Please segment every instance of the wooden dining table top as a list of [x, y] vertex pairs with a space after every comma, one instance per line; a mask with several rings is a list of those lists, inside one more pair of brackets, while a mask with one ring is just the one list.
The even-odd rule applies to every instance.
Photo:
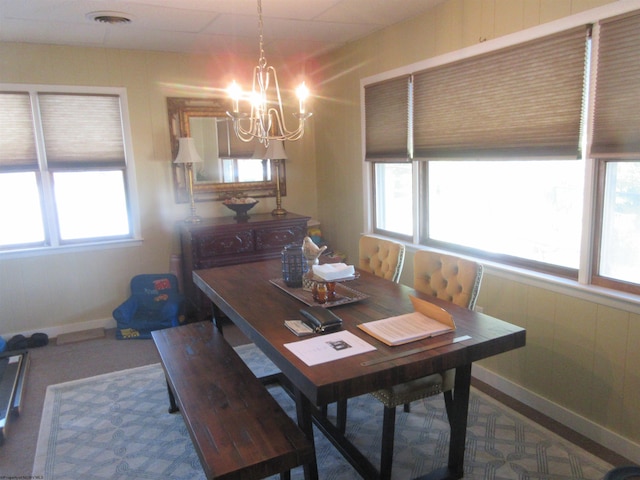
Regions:
[[[348, 287], [364, 294], [366, 298], [355, 302], [332, 307], [331, 311], [343, 320], [343, 328], [376, 348], [372, 351], [312, 366], [308, 366], [284, 345], [291, 342], [303, 341], [311, 337], [298, 337], [284, 326], [284, 320], [301, 319], [300, 309], [307, 305], [270, 281], [282, 278], [282, 263], [277, 259], [194, 271], [193, 276], [195, 283], [251, 341], [255, 343], [295, 386], [315, 405], [324, 405], [341, 399], [353, 397], [438, 372], [461, 366], [524, 346], [526, 341], [525, 329], [482, 313], [476, 312], [424, 294], [404, 285], [392, 282], [363, 271], [358, 271], [360, 277], [348, 282]], [[457, 331], [397, 346], [388, 346], [358, 328], [358, 324], [390, 317], [413, 311], [409, 295], [425, 299], [445, 309], [452, 315]], [[466, 340], [452, 343], [453, 338], [467, 336]]]

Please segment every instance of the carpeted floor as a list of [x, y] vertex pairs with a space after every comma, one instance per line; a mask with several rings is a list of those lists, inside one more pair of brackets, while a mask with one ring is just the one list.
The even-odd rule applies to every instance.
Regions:
[[[180, 415], [167, 414], [168, 402], [162, 368], [156, 364], [50, 386], [47, 390], [33, 472], [34, 478], [55, 479], [126, 479], [159, 478], [192, 479], [204, 477]], [[485, 395], [473, 388], [470, 408], [464, 478], [473, 479], [601, 479], [610, 466]], [[444, 465], [448, 445], [448, 428], [442, 398], [438, 396], [423, 402], [414, 403], [410, 414], [398, 413], [394, 470], [394, 479], [412, 478]], [[350, 401], [348, 435], [376, 464], [378, 460], [382, 407], [366, 394]], [[353, 470], [321, 435], [316, 434], [316, 445], [321, 479], [357, 479]], [[268, 364], [258, 350], [249, 346], [237, 349], [258, 375], [269, 373]], [[278, 386], [269, 390], [290, 414], [294, 415], [294, 403]], [[292, 478], [301, 478], [301, 471], [295, 470]]]

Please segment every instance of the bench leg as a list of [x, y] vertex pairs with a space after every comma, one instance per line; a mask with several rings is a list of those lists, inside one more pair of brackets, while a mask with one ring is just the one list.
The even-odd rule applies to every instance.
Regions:
[[177, 412], [179, 409], [176, 404], [174, 395], [170, 387], [168, 381], [167, 383], [167, 389], [169, 398], [170, 406], [168, 410], [170, 414]]
[[[313, 433], [312, 407], [309, 401], [300, 391], [300, 390], [294, 387], [294, 393], [296, 405], [296, 411], [298, 424], [300, 428], [308, 438], [315, 452], [314, 436]], [[315, 455], [313, 461], [303, 466], [304, 470], [304, 476], [305, 480], [318, 480], [318, 473], [316, 456]]]

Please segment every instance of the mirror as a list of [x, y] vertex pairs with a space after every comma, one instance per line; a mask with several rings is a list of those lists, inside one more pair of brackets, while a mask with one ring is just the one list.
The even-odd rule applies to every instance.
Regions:
[[[168, 97], [167, 102], [170, 130], [171, 156], [175, 198], [177, 203], [186, 203], [190, 201], [185, 166], [173, 164], [178, 152], [178, 138], [183, 137], [193, 137], [199, 154], [203, 160], [203, 164], [193, 164], [194, 176], [193, 192], [195, 201], [210, 201], [223, 200], [232, 196], [269, 197], [276, 197], [276, 164], [267, 160], [249, 158], [255, 148], [255, 143], [239, 145], [240, 141], [234, 141], [233, 132], [229, 127], [226, 112], [229, 107], [226, 99], [214, 98], [186, 98]], [[280, 195], [286, 195], [286, 181], [285, 162], [280, 160]], [[238, 158], [234, 158], [236, 152], [228, 153], [238, 148], [243, 149]]]

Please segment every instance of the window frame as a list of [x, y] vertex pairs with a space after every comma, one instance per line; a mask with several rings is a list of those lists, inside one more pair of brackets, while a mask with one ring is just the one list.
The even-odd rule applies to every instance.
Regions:
[[596, 165], [595, 181], [596, 179], [595, 194], [593, 199], [594, 205], [592, 236], [589, 267], [591, 267], [590, 283], [597, 286], [621, 291], [637, 295], [640, 295], [640, 285], [622, 280], [609, 277], [600, 274], [600, 264], [602, 253], [602, 244], [604, 217], [605, 192], [607, 180], [606, 176], [607, 164], [611, 162], [640, 162], [640, 159], [629, 159], [599, 158], [595, 159]]
[[[141, 244], [141, 233], [138, 197], [128, 103], [126, 87], [94, 87], [36, 84], [17, 84], [1, 83], [0, 91], [28, 93], [31, 100], [31, 106], [35, 131], [35, 141], [38, 160], [38, 168], [34, 170], [39, 191], [44, 231], [44, 242], [15, 245], [0, 249], [0, 258], [9, 258], [48, 254], [63, 251], [77, 251]], [[94, 237], [87, 239], [61, 240], [56, 212], [53, 174], [57, 172], [68, 172], [74, 170], [70, 168], [49, 167], [44, 160], [44, 141], [42, 135], [42, 123], [37, 98], [42, 93], [81, 95], [106, 95], [117, 96], [119, 100], [125, 160], [125, 165], [120, 168], [112, 166], [93, 167], [89, 170], [102, 171], [110, 171], [119, 170], [123, 172], [123, 185], [127, 202], [126, 211], [130, 231], [128, 235], [108, 237]]]
[[[379, 235], [397, 239], [407, 243], [411, 243], [415, 237], [416, 215], [415, 195], [413, 196], [412, 207], [413, 229], [413, 235], [406, 235], [401, 233], [388, 230], [377, 227], [376, 220], [378, 217], [378, 202], [375, 201], [377, 192], [376, 175], [375, 173], [376, 165], [381, 164], [379, 165], [387, 166], [394, 163], [384, 161], [380, 162], [369, 162], [371, 166], [370, 187], [372, 194], [372, 203], [371, 207], [372, 213], [372, 218], [373, 232]], [[397, 165], [407, 166], [411, 167], [412, 173], [412, 178], [415, 190], [416, 165], [412, 162], [398, 162]]]
[[[495, 253], [451, 243], [432, 239], [429, 234], [429, 214], [428, 210], [429, 186], [429, 161], [418, 160], [419, 180], [421, 195], [418, 199], [419, 207], [419, 218], [427, 221], [418, 222], [418, 236], [415, 243], [428, 247], [452, 252], [511, 266], [545, 273], [568, 279], [578, 280], [579, 268], [570, 268], [500, 253]], [[496, 160], [497, 162], [510, 160], [506, 159]]]
[[[498, 268], [504, 267], [543, 278], [553, 278], [564, 279], [592, 290], [607, 289], [614, 296], [631, 294], [633, 299], [640, 295], [640, 286], [600, 276], [597, 272], [602, 224], [602, 209], [604, 186], [604, 160], [585, 156], [585, 170], [584, 207], [580, 251], [580, 263], [577, 270], [530, 261], [501, 254], [494, 254], [431, 240], [424, 240], [428, 235], [428, 220], [424, 221], [427, 208], [422, 204], [428, 198], [426, 168], [419, 167], [425, 160], [414, 160], [418, 168], [414, 168], [414, 183], [421, 185], [414, 197], [415, 216], [414, 221], [414, 235], [409, 246], [418, 249], [425, 247], [458, 253], [495, 263]], [[520, 43], [588, 23], [595, 24], [600, 21], [637, 10], [637, 6], [608, 5], [566, 18], [552, 25], [544, 25], [467, 48], [373, 76], [361, 80], [361, 89], [372, 83], [421, 69], [431, 68]], [[370, 178], [369, 187], [365, 192], [366, 222], [372, 232], [406, 241], [402, 236], [379, 228], [373, 215], [376, 202], [374, 186], [376, 181], [374, 162], [363, 162], [364, 178]], [[590, 122], [593, 114], [590, 108], [586, 113]], [[589, 68], [592, 76], [594, 65]], [[583, 144], [582, 152], [588, 153]], [[363, 132], [366, 128], [363, 120], [362, 126]]]

